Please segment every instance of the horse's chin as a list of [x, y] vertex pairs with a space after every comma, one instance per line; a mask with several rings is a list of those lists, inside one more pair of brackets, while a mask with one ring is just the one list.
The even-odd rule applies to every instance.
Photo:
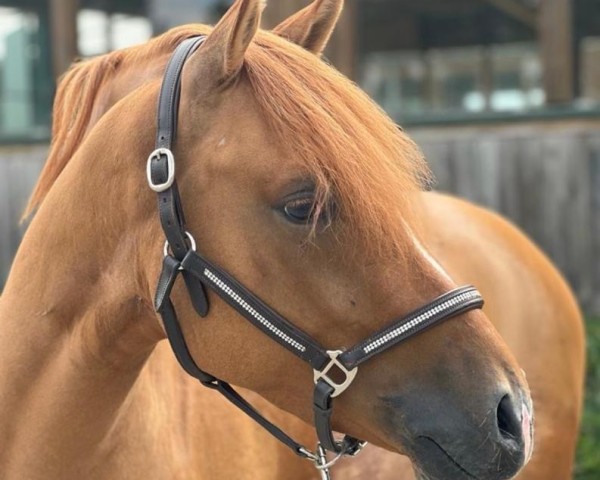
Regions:
[[483, 480], [469, 473], [450, 458], [420, 459], [417, 461], [411, 456], [411, 460], [416, 480]]
[[512, 471], [497, 471], [491, 476], [488, 474], [482, 474], [480, 465], [461, 464], [434, 441], [430, 439], [422, 438], [417, 441], [418, 445], [417, 449], [418, 453], [413, 452], [410, 456], [416, 480], [508, 480], [513, 478], [521, 468], [516, 468]]

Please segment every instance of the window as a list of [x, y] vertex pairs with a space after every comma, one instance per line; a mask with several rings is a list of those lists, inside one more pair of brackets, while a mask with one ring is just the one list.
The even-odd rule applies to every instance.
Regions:
[[82, 57], [90, 57], [111, 51], [146, 42], [152, 35], [152, 27], [150, 21], [144, 17], [121, 14], [109, 14], [100, 10], [84, 9], [79, 12], [77, 18], [78, 40], [78, 49]]
[[539, 0], [516, 0], [509, 2], [486, 2], [474, 0], [380, 0], [376, 2], [358, 0], [358, 81], [394, 118], [405, 123], [421, 123], [521, 117], [546, 117], [567, 112], [588, 115], [600, 111], [600, 22], [600, 2], [596, 0], [574, 0], [565, 7], [565, 2], [543, 2]]
[[53, 86], [46, 35], [47, 30], [41, 24], [36, 14], [12, 8], [0, 8], [0, 139], [26, 138], [41, 139], [48, 137]]
[[362, 64], [362, 86], [395, 117], [440, 112], [520, 111], [540, 107], [544, 102], [544, 92], [542, 86], [542, 70], [534, 43], [496, 46], [491, 48], [473, 47], [434, 49], [424, 53], [414, 52], [391, 52], [366, 54]]

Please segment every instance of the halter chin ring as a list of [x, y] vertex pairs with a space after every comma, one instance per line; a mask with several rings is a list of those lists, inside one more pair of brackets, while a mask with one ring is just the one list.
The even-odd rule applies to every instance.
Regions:
[[[174, 156], [171, 150], [167, 148], [159, 148], [151, 153], [147, 161], [147, 180], [150, 188], [157, 193], [161, 193], [169, 189], [173, 185], [175, 178], [175, 161]], [[152, 161], [161, 158], [163, 155], [167, 160], [168, 176], [167, 180], [161, 184], [154, 184], [152, 177]]]
[[[197, 248], [196, 242], [194, 238], [190, 233], [186, 231], [185, 234], [189, 242], [190, 250], [194, 251], [195, 252]], [[163, 257], [167, 257], [169, 255], [169, 251], [170, 245], [168, 240], [166, 240], [164, 245], [163, 252]]]
[[[327, 351], [327, 355], [330, 357], [330, 361], [323, 370], [314, 370], [314, 380], [315, 384], [322, 379], [335, 389], [331, 396], [333, 398], [337, 397], [349, 387], [355, 378], [357, 373], [357, 367], [349, 371], [337, 358], [344, 352], [337, 350], [335, 351]], [[335, 366], [345, 375], [345, 380], [340, 383], [335, 382], [331, 377], [327, 375]]]

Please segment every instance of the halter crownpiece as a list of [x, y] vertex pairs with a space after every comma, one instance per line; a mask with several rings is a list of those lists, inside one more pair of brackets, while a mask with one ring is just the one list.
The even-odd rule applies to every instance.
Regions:
[[[183, 41], [176, 49], [167, 66], [159, 98], [156, 149], [148, 158], [146, 175], [150, 188], [158, 194], [159, 216], [166, 238], [162, 271], [158, 283], [155, 298], [155, 309], [161, 315], [169, 342], [179, 363], [185, 371], [206, 386], [219, 392], [297, 454], [314, 462], [323, 479], [330, 479], [329, 468], [343, 456], [355, 456], [366, 443], [347, 435], [340, 442], [334, 438], [331, 422], [333, 399], [348, 389], [357, 375], [360, 364], [434, 325], [463, 313], [483, 306], [483, 298], [474, 287], [468, 286], [452, 290], [419, 309], [394, 322], [357, 345], [347, 350], [327, 350], [308, 335], [280, 315], [225, 271], [196, 252], [196, 243], [192, 235], [185, 229], [185, 220], [175, 176], [176, 164], [172, 149], [176, 134], [183, 65], [192, 53], [203, 44], [206, 37], [198, 36]], [[178, 274], [182, 274], [193, 305], [198, 314], [203, 317], [208, 314], [209, 306], [205, 290], [209, 288], [247, 320], [264, 333], [312, 367], [315, 385], [313, 401], [314, 419], [319, 442], [316, 452], [305, 448], [263, 417], [227, 383], [200, 369], [190, 354], [170, 296]], [[341, 382], [330, 378], [332, 368], [344, 375]], [[335, 452], [336, 456], [331, 462], [326, 458], [327, 451]]]

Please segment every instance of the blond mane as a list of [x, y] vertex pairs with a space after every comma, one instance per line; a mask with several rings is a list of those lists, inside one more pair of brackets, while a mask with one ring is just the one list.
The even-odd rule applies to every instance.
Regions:
[[[345, 77], [312, 54], [271, 33], [260, 31], [246, 53], [244, 73], [250, 83], [267, 122], [282, 144], [290, 148], [316, 181], [321, 205], [333, 195], [349, 230], [354, 235], [358, 234], [380, 253], [401, 251], [406, 238], [407, 224], [411, 223], [411, 199], [429, 177], [429, 171], [418, 148], [365, 93]], [[53, 138], [49, 157], [27, 208], [26, 216], [39, 205], [83, 140], [98, 91], [125, 64], [146, 64], [161, 53], [170, 52], [186, 37], [209, 33], [211, 28], [197, 25], [177, 28], [143, 45], [116, 52], [73, 66], [60, 83], [54, 106]]]

